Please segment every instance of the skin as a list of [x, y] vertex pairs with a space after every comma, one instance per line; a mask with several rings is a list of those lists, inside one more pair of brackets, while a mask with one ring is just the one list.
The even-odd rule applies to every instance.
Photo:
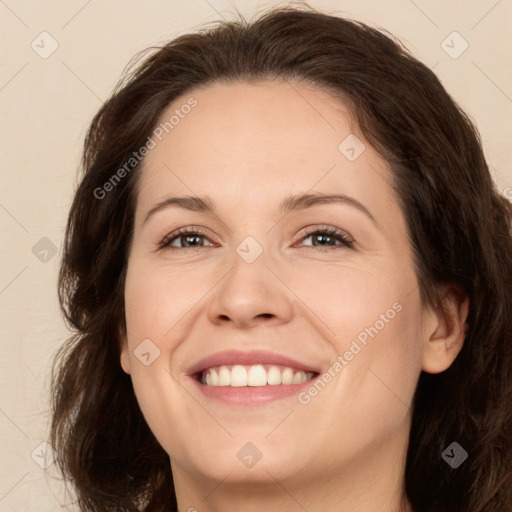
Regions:
[[[170, 457], [180, 511], [313, 511], [398, 512], [411, 416], [411, 403], [421, 369], [435, 374], [449, 367], [462, 347], [469, 301], [450, 285], [441, 289], [447, 307], [440, 312], [422, 305], [405, 220], [390, 183], [391, 171], [358, 129], [345, 105], [325, 91], [299, 82], [268, 81], [252, 84], [237, 82], [193, 90], [175, 100], [161, 116], [164, 121], [192, 95], [199, 104], [147, 154], [140, 178], [134, 229], [125, 287], [127, 337], [120, 340], [122, 368], [131, 375], [139, 405], [152, 431]], [[325, 373], [365, 328], [372, 325], [397, 302], [402, 308], [307, 405], [293, 397], [254, 407], [231, 406], [205, 397], [186, 376], [187, 369], [205, 356], [225, 349], [268, 350], [317, 366]], [[289, 195], [303, 192], [340, 193], [362, 202], [376, 221], [349, 203], [322, 204], [283, 215], [278, 204]], [[164, 198], [181, 195], [210, 196], [216, 213], [193, 212], [173, 205], [144, 220], [145, 214]], [[356, 242], [352, 249], [331, 238], [325, 242], [303, 231], [324, 226], [338, 227]], [[174, 240], [175, 251], [157, 248], [165, 236], [186, 226], [198, 226], [208, 234], [201, 239], [182, 237]], [[352, 132], [367, 146], [355, 161], [349, 161], [338, 149], [339, 144]], [[248, 235], [263, 248], [263, 253], [249, 264], [235, 250]], [[133, 351], [148, 337], [161, 353], [149, 366], [142, 364]], [[251, 469], [240, 462], [236, 453], [250, 441], [263, 455]]]

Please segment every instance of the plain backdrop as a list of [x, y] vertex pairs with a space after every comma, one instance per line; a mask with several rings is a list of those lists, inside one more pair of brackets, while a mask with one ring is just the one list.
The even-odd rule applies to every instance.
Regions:
[[[59, 481], [51, 450], [45, 443], [48, 435], [50, 362], [56, 350], [68, 335], [57, 303], [56, 282], [67, 214], [77, 180], [76, 175], [85, 132], [93, 115], [109, 95], [130, 59], [139, 51], [200, 27], [206, 22], [232, 18], [234, 6], [249, 19], [267, 7], [294, 2], [226, 0], [192, 0], [112, 1], [102, 0], [36, 1], [0, 0], [0, 26], [2, 54], [0, 65], [1, 158], [0, 217], [1, 248], [0, 259], [0, 452], [0, 511], [48, 512], [73, 511], [72, 499]], [[400, 38], [416, 57], [433, 69], [449, 92], [477, 124], [496, 183], [512, 200], [512, 104], [511, 45], [512, 5], [511, 0], [310, 0], [309, 4], [325, 12], [347, 16], [385, 29]]]

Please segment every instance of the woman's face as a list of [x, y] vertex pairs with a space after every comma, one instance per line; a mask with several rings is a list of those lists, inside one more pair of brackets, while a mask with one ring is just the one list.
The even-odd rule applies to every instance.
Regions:
[[[216, 84], [180, 97], [162, 114], [161, 122], [176, 118], [155, 136], [141, 174], [125, 291], [127, 338], [122, 343], [122, 367], [130, 373], [140, 407], [153, 433], [170, 456], [175, 478], [258, 481], [325, 481], [326, 476], [367, 467], [372, 461], [404, 455], [410, 423], [410, 406], [422, 365], [422, 343], [428, 335], [404, 219], [391, 186], [389, 168], [356, 127], [343, 103], [324, 92], [301, 83], [272, 82]], [[339, 196], [337, 200], [321, 200], [321, 196]], [[177, 202], [170, 198], [201, 197]], [[184, 227], [189, 233], [175, 234]]]

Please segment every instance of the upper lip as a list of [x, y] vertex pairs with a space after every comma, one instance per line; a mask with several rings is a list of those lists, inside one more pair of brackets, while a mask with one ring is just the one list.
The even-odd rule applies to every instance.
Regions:
[[280, 365], [310, 372], [319, 373], [318, 369], [314, 367], [283, 355], [261, 350], [256, 351], [244, 352], [236, 350], [226, 350], [209, 355], [202, 359], [189, 368], [186, 373], [190, 376], [195, 375], [209, 368], [224, 365], [234, 365], [238, 364], [243, 365], [268, 364]]

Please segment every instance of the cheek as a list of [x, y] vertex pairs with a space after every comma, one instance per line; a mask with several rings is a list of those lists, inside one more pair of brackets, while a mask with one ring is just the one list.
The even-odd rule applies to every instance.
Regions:
[[[404, 424], [409, 413], [421, 368], [421, 354], [418, 336], [417, 311], [414, 304], [408, 302], [391, 308], [395, 314], [385, 307], [375, 311], [384, 314], [383, 320], [374, 314], [367, 316], [367, 323], [353, 336], [345, 339], [337, 345], [337, 351], [342, 357], [342, 367], [332, 396], [334, 416], [344, 419], [347, 410], [351, 411], [351, 417], [346, 419], [348, 431], [357, 432], [357, 441], [363, 445], [377, 439], [383, 439]], [[358, 330], [354, 325], [353, 333]]]
[[180, 342], [186, 339], [195, 318], [194, 309], [206, 292], [208, 284], [198, 272], [186, 272], [161, 265], [151, 265], [142, 258], [132, 258], [128, 267], [125, 286], [125, 306], [131, 378], [137, 399], [148, 424], [155, 433], [165, 432], [166, 426], [176, 421], [167, 416], [167, 411], [162, 408], [162, 404], [180, 404], [181, 411], [187, 408], [187, 396], [171, 374], [172, 367], [171, 361]]
[[421, 369], [421, 335], [419, 327], [419, 315], [418, 304], [414, 299], [402, 302], [395, 301], [390, 305], [383, 301], [383, 307], [368, 314], [362, 328], [354, 324], [351, 336], [345, 338], [337, 344], [337, 352], [341, 355], [343, 367], [342, 371], [345, 381], [340, 391], [344, 395], [350, 396], [355, 408], [360, 410], [362, 414], [372, 416], [372, 427], [386, 430], [399, 424], [404, 418], [411, 404]]
[[186, 322], [187, 313], [197, 305], [207, 288], [205, 283], [196, 272], [181, 271], [160, 265], [146, 263], [142, 260], [132, 262], [128, 269], [125, 288], [125, 301], [126, 319], [129, 335], [134, 343], [139, 339], [148, 338], [163, 341], [168, 345], [169, 340], [176, 337], [182, 327]]
[[345, 265], [339, 266], [318, 264], [316, 267], [310, 266], [302, 271], [291, 274], [285, 278], [303, 306], [302, 311], [310, 317], [315, 317], [314, 322], [338, 352], [347, 350], [351, 341], [357, 338], [362, 344], [376, 336], [382, 331], [389, 330], [388, 326], [400, 315], [407, 292], [412, 287], [408, 278], [394, 269]]
[[337, 355], [333, 357], [333, 374], [342, 377], [335, 379], [336, 395], [352, 402], [355, 410], [361, 407], [365, 410], [380, 410], [383, 404], [395, 404], [397, 417], [402, 417], [403, 410], [409, 407], [421, 369], [421, 307], [414, 273], [388, 268], [379, 272], [349, 271], [339, 272], [324, 280], [323, 292], [310, 295], [310, 305], [319, 315], [328, 327], [326, 336], [330, 341]]

